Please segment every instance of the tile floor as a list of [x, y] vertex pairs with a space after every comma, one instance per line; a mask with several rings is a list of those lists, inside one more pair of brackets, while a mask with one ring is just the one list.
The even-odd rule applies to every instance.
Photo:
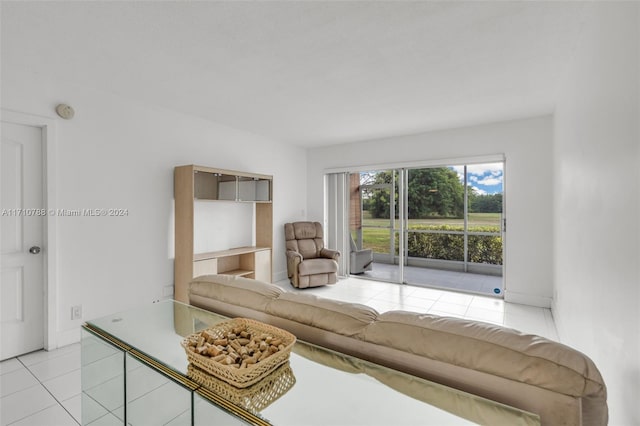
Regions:
[[80, 412], [81, 408], [80, 397], [80, 344], [78, 343], [49, 352], [39, 351], [0, 362], [0, 388], [1, 392], [0, 409], [0, 425], [21, 426], [76, 426], [80, 424]]
[[[39, 351], [0, 362], [0, 426], [75, 426], [81, 424], [80, 375], [80, 344], [78, 343], [52, 351]], [[350, 277], [343, 279], [336, 285], [303, 290], [308, 294], [368, 305], [381, 312], [398, 309], [466, 318], [504, 325], [557, 340], [557, 334], [550, 310], [546, 309], [508, 303], [494, 297], [457, 293], [414, 286], [393, 284]], [[286, 281], [275, 283], [288, 291], [297, 291]]]
[[[403, 310], [472, 319], [503, 325], [528, 333], [540, 335], [558, 341], [558, 337], [550, 309], [507, 303], [500, 298], [408, 285], [395, 284], [352, 277], [341, 279], [336, 285], [297, 290], [305, 293], [338, 300], [368, 305], [381, 312], [392, 310]], [[275, 283], [287, 291], [297, 291], [286, 280]]]
[[[413, 285], [422, 286], [427, 286], [447, 290], [460, 291], [494, 297], [501, 297], [501, 295], [495, 293], [497, 288], [501, 293], [503, 286], [501, 276], [496, 276], [472, 273], [433, 269], [423, 267], [409, 266], [404, 266], [404, 281]], [[399, 266], [377, 262], [372, 265], [372, 270], [364, 272], [360, 277], [364, 277], [387, 282], [399, 282]]]

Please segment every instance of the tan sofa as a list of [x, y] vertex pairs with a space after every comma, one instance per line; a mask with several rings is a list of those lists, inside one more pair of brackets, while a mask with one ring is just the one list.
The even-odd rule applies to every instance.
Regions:
[[249, 279], [220, 275], [196, 277], [189, 285], [190, 304], [231, 317], [250, 317], [289, 330], [300, 339], [368, 360], [439, 383], [537, 414], [543, 425], [606, 425], [608, 420], [605, 385], [597, 368], [587, 356], [569, 347], [539, 336], [525, 334], [508, 328], [474, 321], [401, 311], [392, 311], [381, 314], [366, 306], [321, 298], [301, 292], [286, 292], [275, 285]]

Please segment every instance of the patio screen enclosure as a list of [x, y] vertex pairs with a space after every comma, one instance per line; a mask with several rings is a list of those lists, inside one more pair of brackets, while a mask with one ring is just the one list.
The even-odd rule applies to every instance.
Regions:
[[[348, 252], [349, 243], [348, 238], [352, 238], [358, 248], [372, 249], [374, 254], [374, 269], [364, 275], [370, 278], [376, 278], [411, 284], [431, 284], [420, 280], [419, 268], [465, 272], [502, 277], [504, 262], [504, 234], [506, 222], [504, 215], [504, 161], [477, 164], [467, 163], [455, 165], [367, 170], [327, 175], [327, 226], [344, 253]], [[503, 290], [501, 285], [492, 291], [498, 295]], [[376, 269], [385, 271], [385, 275], [376, 274]]]

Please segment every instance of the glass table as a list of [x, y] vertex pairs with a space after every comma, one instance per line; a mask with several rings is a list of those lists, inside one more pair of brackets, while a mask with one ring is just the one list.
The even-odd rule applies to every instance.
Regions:
[[178, 302], [169, 300], [89, 321], [82, 326], [82, 425], [296, 425], [456, 425], [479, 424], [540, 425], [538, 416], [495, 402], [301, 341], [295, 342], [289, 361], [271, 374], [272, 378], [240, 391], [220, 381], [201, 385], [193, 378], [184, 348], [180, 344], [183, 337], [229, 319], [222, 316]]

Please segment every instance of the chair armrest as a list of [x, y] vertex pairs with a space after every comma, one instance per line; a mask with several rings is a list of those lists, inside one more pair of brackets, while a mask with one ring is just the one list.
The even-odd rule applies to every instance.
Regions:
[[320, 256], [326, 258], [332, 259], [336, 261], [337, 262], [338, 261], [340, 256], [340, 252], [336, 250], [326, 249], [328, 248], [322, 248], [320, 252]]
[[365, 257], [369, 259], [373, 260], [373, 249], [364, 249], [360, 250], [356, 250], [351, 253], [355, 253], [356, 255], [357, 256], [365, 258]]
[[292, 259], [296, 258], [300, 261], [304, 260], [302, 254], [296, 251], [290, 250], [288, 250], [287, 249], [286, 254], [287, 259]]
[[286, 250], [287, 265], [288, 277], [290, 278], [298, 273], [298, 265], [303, 261], [303, 256], [298, 252], [290, 250]]

